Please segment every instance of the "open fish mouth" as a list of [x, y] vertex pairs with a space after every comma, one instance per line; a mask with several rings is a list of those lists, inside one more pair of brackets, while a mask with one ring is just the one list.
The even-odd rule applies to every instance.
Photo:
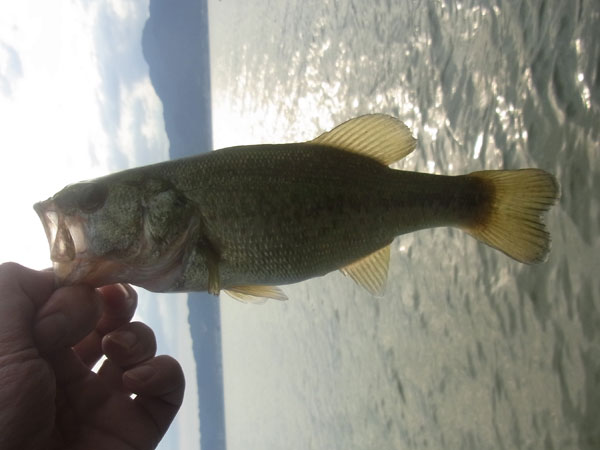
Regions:
[[57, 279], [59, 285], [68, 284], [68, 279], [80, 264], [80, 256], [87, 250], [87, 246], [83, 228], [83, 224], [82, 219], [75, 216], [66, 216], [59, 210], [53, 200], [49, 199], [35, 204], [34, 209], [40, 218], [44, 228], [49, 245], [51, 258]]

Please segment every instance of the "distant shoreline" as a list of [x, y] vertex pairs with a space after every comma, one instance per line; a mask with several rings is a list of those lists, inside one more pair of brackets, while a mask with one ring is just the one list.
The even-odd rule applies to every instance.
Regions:
[[[142, 38], [142, 45], [144, 56], [149, 66], [150, 77], [155, 90], [162, 102], [165, 125], [170, 144], [169, 153], [171, 159], [186, 157], [212, 150], [212, 128], [208, 9], [207, 0], [150, 0], [150, 16], [145, 25]], [[188, 297], [189, 321], [193, 344], [193, 352], [197, 368], [196, 375], [199, 399], [200, 445], [202, 449], [224, 450], [226, 445], [222, 358], [220, 305], [218, 299], [206, 293], [190, 293]]]

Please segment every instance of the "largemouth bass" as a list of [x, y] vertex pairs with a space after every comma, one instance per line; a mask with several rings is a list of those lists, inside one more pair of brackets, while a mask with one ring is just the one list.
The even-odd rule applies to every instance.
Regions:
[[224, 290], [237, 299], [249, 301], [265, 298], [285, 299], [285, 295], [277, 286], [301, 281], [339, 269], [373, 294], [382, 295], [387, 279], [390, 244], [397, 235], [431, 227], [450, 226], [462, 229], [484, 243], [525, 264], [545, 261], [551, 240], [540, 217], [559, 198], [559, 185], [553, 176], [539, 169], [480, 171], [456, 177], [395, 170], [387, 167], [413, 151], [417, 143], [404, 123], [386, 115], [368, 115], [353, 119], [306, 143], [241, 146], [119, 172], [100, 178], [69, 185], [48, 200], [33, 205], [45, 228], [57, 281], [62, 285], [85, 283], [96, 286], [125, 281], [156, 292], [207, 291], [215, 295]]

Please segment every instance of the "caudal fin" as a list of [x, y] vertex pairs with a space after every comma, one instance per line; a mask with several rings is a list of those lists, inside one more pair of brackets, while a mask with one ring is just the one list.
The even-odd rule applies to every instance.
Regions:
[[475, 172], [468, 175], [479, 179], [487, 183], [493, 194], [489, 211], [483, 219], [465, 229], [470, 234], [482, 242], [503, 252], [509, 256], [521, 262], [529, 264], [542, 262], [546, 260], [550, 249], [550, 235], [547, 231], [541, 217], [543, 213], [551, 207], [560, 196], [559, 186], [554, 176], [542, 170], [536, 169], [524, 169], [511, 171], [496, 170]]

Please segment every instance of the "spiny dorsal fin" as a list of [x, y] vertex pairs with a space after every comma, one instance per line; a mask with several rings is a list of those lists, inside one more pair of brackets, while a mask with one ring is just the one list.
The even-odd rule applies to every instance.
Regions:
[[416, 145], [416, 141], [412, 136], [408, 127], [398, 119], [382, 114], [374, 114], [361, 116], [347, 121], [314, 139], [310, 143], [322, 144], [331, 146], [373, 158], [385, 165], [389, 165], [403, 158], [412, 152]]
[[288, 298], [281, 289], [275, 286], [238, 286], [230, 288], [224, 290], [228, 295], [235, 299], [245, 303], [251, 303], [258, 304], [263, 303], [269, 298], [282, 301], [287, 300]]
[[387, 280], [390, 252], [390, 247], [389, 245], [345, 267], [339, 270], [344, 274], [351, 277], [356, 283], [364, 288], [373, 295], [378, 296], [383, 296], [385, 289]]

